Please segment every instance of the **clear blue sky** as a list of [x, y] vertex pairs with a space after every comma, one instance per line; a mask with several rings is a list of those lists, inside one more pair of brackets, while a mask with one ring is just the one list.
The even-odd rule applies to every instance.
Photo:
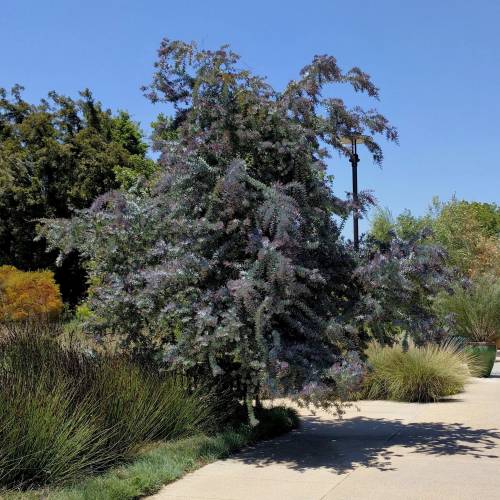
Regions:
[[[381, 90], [381, 101], [375, 105], [399, 128], [400, 146], [386, 145], [386, 159], [382, 170], [373, 165], [365, 152], [361, 150], [360, 187], [373, 189], [380, 203], [397, 213], [406, 208], [421, 214], [435, 194], [446, 200], [454, 193], [461, 198], [500, 203], [500, 149], [500, 1], [496, 0], [348, 0], [317, 0], [303, 1], [254, 0], [246, 2], [219, 0], [146, 0], [0, 0], [0, 86], [9, 87], [16, 82], [25, 85], [28, 100], [37, 100], [51, 90], [74, 96], [86, 86], [108, 107], [127, 109], [145, 130], [161, 108], [148, 103], [138, 88], [150, 80], [156, 50], [162, 37], [195, 40], [204, 48], [214, 48], [228, 42], [241, 56], [244, 64], [280, 88], [317, 53], [333, 54], [344, 69], [357, 65], [369, 73]], [[350, 171], [347, 161], [336, 157], [331, 160], [331, 171], [336, 177], [336, 191], [340, 194], [350, 189]]]

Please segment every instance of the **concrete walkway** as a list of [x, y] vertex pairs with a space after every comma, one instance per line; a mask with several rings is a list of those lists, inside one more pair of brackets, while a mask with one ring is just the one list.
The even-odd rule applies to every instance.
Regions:
[[311, 415], [304, 412], [302, 428], [276, 440], [261, 443], [229, 459], [208, 465], [167, 486], [152, 498], [159, 500], [349, 500], [357, 499], [404, 500], [456, 499], [479, 500], [500, 500], [500, 364], [498, 358], [493, 377], [486, 379], [475, 379], [467, 388], [466, 392], [445, 402], [430, 404], [413, 404], [373, 401], [363, 401], [358, 405], [360, 410], [351, 409], [343, 421], [338, 421], [325, 414]]

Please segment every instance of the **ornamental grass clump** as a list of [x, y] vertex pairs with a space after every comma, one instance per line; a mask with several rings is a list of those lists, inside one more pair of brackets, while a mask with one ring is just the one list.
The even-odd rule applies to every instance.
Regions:
[[114, 454], [107, 445], [106, 435], [96, 417], [96, 404], [89, 399], [81, 401], [69, 383], [48, 387], [45, 380], [39, 379], [40, 385], [31, 383], [17, 373], [7, 377], [3, 372], [1, 378], [2, 387], [0, 391], [0, 486], [24, 487], [37, 484], [62, 483], [99, 469], [113, 462]]
[[476, 278], [467, 288], [458, 284], [454, 286], [451, 294], [441, 293], [436, 302], [436, 308], [442, 317], [451, 321], [455, 334], [474, 342], [493, 342], [500, 337], [500, 280], [493, 276], [486, 275]]
[[474, 374], [474, 360], [455, 343], [451, 342], [443, 345], [429, 344], [422, 346], [410, 345], [406, 352], [400, 344], [391, 347], [373, 343], [368, 347], [367, 355], [370, 368], [365, 380], [364, 386], [365, 396], [369, 399], [385, 399], [410, 402], [434, 402], [446, 397], [462, 392], [469, 377]]
[[149, 441], [174, 439], [213, 429], [215, 422], [211, 396], [191, 387], [187, 379], [171, 375], [166, 376], [139, 366], [126, 358], [108, 357], [62, 348], [55, 338], [54, 326], [9, 325], [3, 327], [0, 350], [0, 487], [24, 487], [48, 484], [58, 484], [76, 480], [133, 457], [141, 445]]

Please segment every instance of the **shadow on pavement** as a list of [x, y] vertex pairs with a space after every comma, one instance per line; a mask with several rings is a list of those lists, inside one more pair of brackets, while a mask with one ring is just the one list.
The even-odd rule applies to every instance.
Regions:
[[422, 456], [453, 456], [462, 455], [477, 459], [488, 458], [500, 458], [494, 450], [500, 446], [500, 431], [495, 429], [477, 429], [458, 423], [404, 423], [399, 420], [378, 419], [357, 417], [342, 421], [330, 422], [307, 416], [301, 429], [281, 438], [258, 445], [232, 458], [259, 467], [280, 463], [292, 469], [303, 471], [313, 468], [326, 468], [337, 474], [347, 472], [359, 466], [373, 467], [383, 471], [394, 470], [392, 459], [405, 453]]

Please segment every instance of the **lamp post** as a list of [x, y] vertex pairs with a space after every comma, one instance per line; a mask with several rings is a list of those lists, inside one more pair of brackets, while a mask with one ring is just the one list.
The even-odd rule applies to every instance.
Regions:
[[[351, 136], [342, 137], [340, 141], [344, 144], [349, 144], [351, 147], [351, 151], [349, 161], [352, 167], [353, 202], [356, 207], [358, 203], [358, 192], [357, 169], [358, 164], [360, 160], [357, 151], [357, 145], [364, 142], [363, 136], [357, 135], [349, 135]], [[354, 247], [355, 251], [359, 251], [359, 215], [356, 209], [353, 212], [353, 233]]]

